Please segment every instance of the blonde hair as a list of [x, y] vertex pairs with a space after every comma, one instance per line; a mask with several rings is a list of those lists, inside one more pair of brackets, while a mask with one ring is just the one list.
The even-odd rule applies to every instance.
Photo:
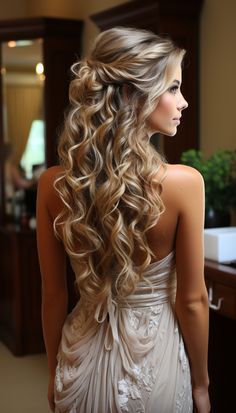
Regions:
[[[142, 277], [142, 273], [151, 261], [153, 255], [148, 244], [146, 234], [148, 230], [156, 224], [164, 208], [160, 195], [160, 185], [156, 178], [157, 172], [163, 162], [161, 158], [150, 144], [146, 122], [147, 118], [157, 105], [158, 99], [169, 87], [176, 65], [181, 63], [185, 51], [176, 47], [169, 39], [160, 37], [148, 31], [129, 28], [116, 27], [99, 34], [88, 57], [76, 63], [71, 67], [75, 78], [71, 81], [69, 94], [71, 103], [59, 144], [58, 153], [64, 171], [55, 182], [55, 186], [65, 207], [54, 222], [55, 231], [62, 239], [67, 252], [78, 267], [75, 278], [80, 292], [93, 302], [103, 301], [113, 289], [115, 294], [125, 296], [132, 292]], [[135, 266], [133, 259], [134, 251], [144, 258], [139, 267]]]

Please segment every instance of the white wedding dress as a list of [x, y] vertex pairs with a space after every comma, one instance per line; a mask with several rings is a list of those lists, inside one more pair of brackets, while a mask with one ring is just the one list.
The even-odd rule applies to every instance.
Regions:
[[[174, 253], [172, 252], [162, 260], [150, 264], [144, 275], [149, 282], [143, 281], [139, 283], [135, 293], [123, 299], [119, 299], [109, 296], [105, 304], [92, 308], [87, 306], [81, 299], [65, 322], [58, 358], [58, 363], [55, 382], [55, 393], [56, 413], [192, 413], [193, 408], [191, 382], [189, 364], [182, 338], [173, 309], [176, 282]], [[72, 263], [75, 273], [76, 264]]]

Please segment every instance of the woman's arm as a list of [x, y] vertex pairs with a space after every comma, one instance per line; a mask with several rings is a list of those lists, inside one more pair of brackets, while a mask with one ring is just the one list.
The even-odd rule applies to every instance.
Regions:
[[[38, 251], [42, 281], [42, 315], [43, 331], [48, 361], [48, 366], [52, 391], [57, 361], [56, 358], [61, 337], [62, 328], [67, 314], [67, 305], [68, 297], [66, 279], [66, 257], [63, 245], [54, 235], [53, 225], [53, 221], [60, 208], [60, 201], [53, 186], [55, 175], [55, 168], [51, 168], [43, 173], [39, 179], [37, 199], [37, 237]], [[53, 410], [53, 395], [50, 393], [49, 398], [50, 405]]]
[[183, 336], [190, 362], [193, 391], [193, 395], [198, 412], [207, 413], [210, 409], [208, 390], [209, 381], [207, 364], [208, 346], [208, 332], [209, 314], [208, 297], [204, 279], [204, 250], [203, 239], [204, 217], [204, 183], [201, 175], [194, 169], [185, 167], [180, 168], [179, 187], [179, 216], [176, 239], [176, 258], [177, 280], [177, 290], [175, 308], [177, 316]]

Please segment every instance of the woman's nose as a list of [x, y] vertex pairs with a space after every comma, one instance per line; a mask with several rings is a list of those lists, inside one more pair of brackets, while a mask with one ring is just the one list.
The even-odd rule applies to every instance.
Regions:
[[183, 110], [187, 108], [188, 107], [188, 103], [183, 96], [182, 94], [182, 100], [181, 98], [180, 102], [178, 106], [178, 109], [182, 111]]

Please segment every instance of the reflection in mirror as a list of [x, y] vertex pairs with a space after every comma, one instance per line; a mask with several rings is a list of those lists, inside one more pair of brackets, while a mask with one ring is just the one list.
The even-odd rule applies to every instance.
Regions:
[[5, 212], [9, 219], [13, 218], [16, 221], [20, 221], [23, 216], [32, 216], [35, 212], [36, 186], [39, 175], [45, 168], [45, 142], [43, 104], [44, 82], [44, 69], [42, 59], [42, 39], [29, 40], [11, 41], [2, 44], [2, 68], [1, 72], [2, 78], [3, 95], [4, 155], [5, 159], [4, 172]]

